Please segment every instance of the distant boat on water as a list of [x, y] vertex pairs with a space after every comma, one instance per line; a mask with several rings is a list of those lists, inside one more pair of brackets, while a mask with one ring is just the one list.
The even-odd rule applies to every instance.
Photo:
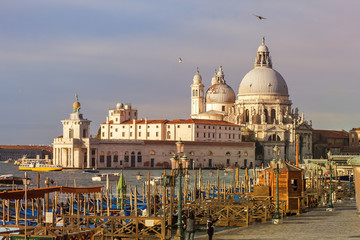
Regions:
[[118, 181], [120, 176], [120, 173], [104, 173], [102, 174], [97, 174], [96, 176], [92, 177], [92, 181], [96, 182], [99, 181], [106, 181], [108, 176], [110, 182], [111, 181]]
[[91, 169], [86, 169], [88, 170], [84, 170], [83, 173], [99, 173], [99, 170]]
[[45, 172], [50, 171], [60, 171], [63, 169], [61, 165], [57, 165], [45, 163], [37, 162], [33, 162], [29, 163], [25, 163], [20, 165], [19, 168], [20, 171], [41, 171]]
[[3, 185], [8, 185], [12, 184], [21, 185], [23, 184], [23, 179], [25, 179], [25, 178], [13, 176], [12, 174], [7, 174], [5, 175], [0, 175], [0, 184]]

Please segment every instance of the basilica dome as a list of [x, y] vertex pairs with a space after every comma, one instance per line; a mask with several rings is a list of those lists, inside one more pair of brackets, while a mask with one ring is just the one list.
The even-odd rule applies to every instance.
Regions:
[[235, 93], [232, 88], [225, 83], [217, 83], [209, 87], [209, 88], [206, 93], [206, 103], [234, 103], [236, 98], [235, 95]]
[[275, 70], [271, 68], [265, 67], [256, 67], [245, 75], [240, 84], [239, 88], [238, 95], [259, 94], [269, 94], [284, 95], [288, 95], [288, 88], [286, 83], [283, 77]]
[[277, 95], [288, 96], [288, 88], [286, 83], [283, 77], [277, 71], [272, 68], [272, 63], [268, 48], [265, 44], [265, 38], [262, 38], [262, 44], [258, 48], [253, 69], [245, 75], [241, 82], [239, 86], [238, 96], [251, 95], [257, 95], [266, 94]]

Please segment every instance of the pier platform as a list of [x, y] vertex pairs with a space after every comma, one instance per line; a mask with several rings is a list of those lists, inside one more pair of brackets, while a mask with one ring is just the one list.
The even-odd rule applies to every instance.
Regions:
[[[334, 204], [334, 212], [326, 211], [327, 207], [320, 207], [311, 209], [309, 212], [294, 216], [290, 216], [283, 219], [283, 224], [275, 225], [270, 222], [262, 223], [254, 223], [248, 227], [240, 227], [222, 231], [215, 228], [214, 240], [222, 239], [226, 240], [241, 239], [260, 239], [265, 240], [274, 239], [281, 240], [289, 239], [293, 240], [298, 239], [314, 239], [318, 240], [323, 239], [360, 239], [360, 215], [357, 215], [356, 202], [357, 201], [348, 199], [349, 200], [343, 200], [343, 202]], [[207, 235], [198, 235], [195, 239], [207, 239]]]

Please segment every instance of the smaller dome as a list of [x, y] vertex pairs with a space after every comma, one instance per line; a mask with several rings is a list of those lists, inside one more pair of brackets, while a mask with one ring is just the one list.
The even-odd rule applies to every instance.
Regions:
[[269, 52], [268, 47], [264, 44], [263, 44], [259, 46], [257, 51], [260, 52]]
[[125, 107], [126, 111], [127, 110], [131, 109], [131, 104], [126, 104]]
[[216, 69], [213, 78], [212, 76], [211, 84], [213, 85], [217, 83], [218, 82], [217, 77]]
[[198, 68], [193, 78], [193, 82], [194, 84], [198, 84], [202, 83], [202, 78], [200, 74], [199, 75], [199, 71]]
[[209, 87], [209, 88], [206, 93], [206, 103], [234, 103], [236, 98], [235, 95], [235, 93], [232, 88], [225, 83], [217, 83]]
[[124, 108], [124, 104], [122, 103], [117, 103], [116, 106], [117, 111], [118, 110]]

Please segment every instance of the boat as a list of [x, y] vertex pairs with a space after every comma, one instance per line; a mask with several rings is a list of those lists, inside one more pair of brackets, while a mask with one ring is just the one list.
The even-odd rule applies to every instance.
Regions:
[[84, 170], [83, 173], [99, 173], [99, 170], [91, 169], [86, 169], [88, 170]]
[[[159, 176], [155, 177], [151, 177], [150, 180], [150, 185], [153, 186], [160, 185], [162, 182], [162, 176]], [[148, 185], [148, 181], [146, 179], [145, 184]]]
[[229, 166], [225, 168], [224, 171], [227, 172], [233, 172], [233, 167], [231, 166]]
[[105, 173], [101, 174], [98, 174], [93, 177], [92, 176], [92, 181], [96, 182], [99, 181], [106, 181], [108, 177], [109, 179], [109, 181], [115, 181], [119, 180], [120, 174], [121, 173]]
[[37, 162], [32, 162], [30, 163], [26, 163], [22, 164], [19, 166], [19, 170], [24, 171], [45, 171], [43, 172], [52, 171], [60, 171], [63, 169], [61, 165], [57, 165], [45, 163]]
[[3, 162], [8, 163], [14, 163], [16, 161], [14, 159], [10, 158], [7, 160]]
[[[13, 176], [12, 174], [7, 174], [5, 175], [0, 175], [0, 184], [3, 185], [7, 185], [11, 184], [22, 185], [23, 183], [23, 179], [25, 179], [25, 178]], [[30, 179], [29, 177], [28, 179]]]

